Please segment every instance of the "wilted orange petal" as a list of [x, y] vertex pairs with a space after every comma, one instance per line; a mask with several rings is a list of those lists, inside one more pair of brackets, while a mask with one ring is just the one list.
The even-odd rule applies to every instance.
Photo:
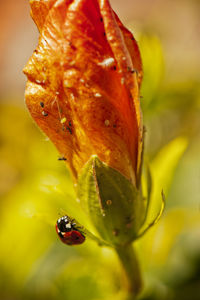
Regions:
[[126, 176], [134, 181], [137, 170], [139, 140], [141, 123], [138, 95], [138, 76], [130, 71], [136, 67], [140, 73], [142, 69], [134, 62], [133, 57], [136, 50], [129, 53], [127, 46], [128, 42], [128, 36], [124, 39], [125, 32], [120, 30], [118, 23], [107, 1], [82, 0], [70, 1], [57, 1], [46, 14], [39, 15], [32, 13], [39, 28], [44, 21], [38, 46], [24, 71], [28, 77], [26, 92], [26, 101], [31, 114], [41, 128], [55, 144], [61, 154], [67, 157], [67, 161], [76, 179], [79, 170], [92, 154], [97, 154], [101, 160], [121, 172]]
[[125, 43], [131, 57], [133, 66], [133, 71], [136, 71], [138, 74], [138, 79], [140, 85], [143, 77], [142, 62], [140, 53], [139, 48], [135, 39], [132, 34], [121, 22], [119, 18], [115, 12], [113, 11], [115, 18], [122, 33], [124, 38]]
[[47, 16], [50, 9], [56, 1], [57, 0], [30, 0], [31, 11], [31, 15], [37, 26], [39, 31], [41, 30], [44, 24], [46, 17]]

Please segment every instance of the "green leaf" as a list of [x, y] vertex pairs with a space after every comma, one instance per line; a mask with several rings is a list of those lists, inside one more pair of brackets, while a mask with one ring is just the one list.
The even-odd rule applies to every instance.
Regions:
[[140, 36], [139, 40], [139, 44], [142, 55], [143, 67], [145, 76], [143, 82], [141, 91], [141, 95], [144, 97], [145, 101], [142, 101], [142, 105], [145, 110], [146, 111], [152, 110], [154, 103], [155, 98], [159, 91], [161, 83], [163, 77], [164, 65], [163, 53], [162, 46], [158, 37], [151, 35], [144, 34]]
[[149, 207], [150, 212], [148, 216], [148, 221], [152, 220], [153, 216], [157, 215], [157, 213], [160, 209], [161, 190], [163, 190], [165, 195], [167, 196], [168, 191], [170, 187], [177, 165], [181, 158], [187, 147], [188, 143], [187, 139], [183, 137], [178, 137], [172, 141], [163, 148], [161, 150], [153, 161], [151, 162], [150, 167], [152, 174], [152, 180], [153, 180], [151, 197], [150, 208]]
[[90, 160], [86, 164], [82, 170], [78, 180], [77, 193], [78, 197], [89, 216], [94, 226], [100, 235], [102, 239], [113, 245], [123, 245], [134, 240], [141, 225], [145, 212], [144, 201], [141, 194], [131, 182], [120, 173], [99, 160], [97, 156], [92, 156]]

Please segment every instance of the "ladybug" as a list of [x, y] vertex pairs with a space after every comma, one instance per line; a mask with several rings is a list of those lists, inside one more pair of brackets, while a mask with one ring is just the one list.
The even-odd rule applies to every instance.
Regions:
[[85, 237], [82, 233], [78, 228], [78, 227], [74, 221], [74, 219], [72, 219], [69, 217], [65, 215], [57, 220], [56, 227], [56, 231], [59, 237], [62, 242], [68, 245], [77, 245], [81, 244], [85, 241]]

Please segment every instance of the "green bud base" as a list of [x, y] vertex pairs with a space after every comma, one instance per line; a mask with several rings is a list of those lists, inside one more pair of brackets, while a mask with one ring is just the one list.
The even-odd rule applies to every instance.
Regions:
[[90, 160], [86, 164], [82, 170], [78, 179], [77, 195], [80, 201], [90, 218], [100, 237], [112, 246], [121, 246], [129, 244], [137, 238], [137, 234], [143, 222], [145, 213], [145, 208], [144, 201], [141, 194], [133, 184], [119, 172], [103, 163], [97, 156], [92, 156]]

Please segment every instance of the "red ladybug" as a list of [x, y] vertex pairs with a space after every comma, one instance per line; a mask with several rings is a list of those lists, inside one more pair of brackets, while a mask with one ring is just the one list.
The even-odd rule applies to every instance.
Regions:
[[62, 242], [68, 245], [77, 245], [81, 244], [85, 241], [85, 237], [79, 230], [77, 226], [76, 228], [76, 223], [73, 222], [75, 221], [67, 216], [62, 216], [64, 217], [59, 218], [56, 224], [56, 231], [59, 237]]

